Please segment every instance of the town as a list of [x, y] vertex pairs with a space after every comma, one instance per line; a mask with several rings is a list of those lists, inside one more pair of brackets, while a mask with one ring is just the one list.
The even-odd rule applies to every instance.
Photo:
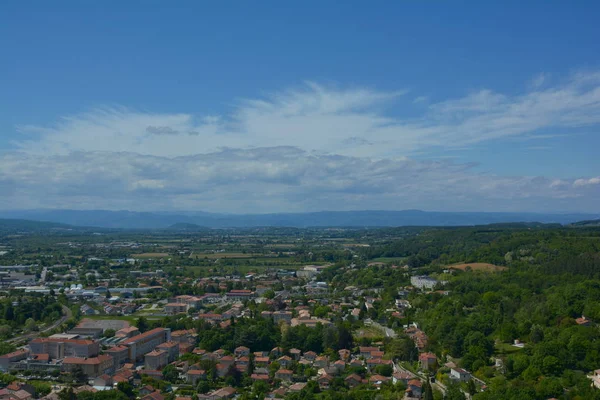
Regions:
[[[521, 374], [533, 374], [537, 349], [554, 328], [542, 326], [539, 318], [524, 328], [509, 320], [494, 327], [480, 318], [503, 318], [501, 307], [517, 306], [503, 297], [503, 288], [476, 293], [469, 286], [501, 281], [533, 252], [517, 248], [496, 257], [463, 264], [431, 253], [426, 261], [420, 245], [427, 235], [446, 241], [478, 230], [463, 227], [450, 235], [442, 229], [400, 229], [394, 230], [286, 230], [140, 233], [94, 232], [6, 233], [1, 239], [3, 265], [0, 272], [3, 351], [0, 361], [1, 398], [10, 400], [136, 398], [145, 400], [236, 399], [275, 398], [300, 399], [349, 397], [359, 399], [485, 399], [500, 390], [511, 390], [506, 381]], [[595, 339], [597, 312], [584, 305], [567, 313], [558, 309], [553, 312], [588, 348]], [[568, 392], [552, 377], [559, 374], [557, 356], [548, 353], [541, 358], [542, 374], [555, 385], [542, 384], [534, 389], [533, 398], [558, 397]], [[590, 366], [581, 391], [600, 387], [600, 376], [586, 356]], [[499, 241], [512, 237], [514, 229], [500, 230], [479, 229]], [[522, 230], [532, 236], [546, 232]], [[599, 235], [597, 229], [584, 234]], [[511, 261], [520, 253], [521, 261]]]

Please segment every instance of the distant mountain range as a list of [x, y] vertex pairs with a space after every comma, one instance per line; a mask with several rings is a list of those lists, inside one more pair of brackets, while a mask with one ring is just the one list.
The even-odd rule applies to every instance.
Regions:
[[571, 224], [571, 226], [576, 227], [600, 227], [600, 219], [597, 219], [593, 220], [589, 220], [579, 221]]
[[25, 210], [23, 211], [0, 211], [0, 218], [6, 218], [49, 222], [84, 227], [136, 229], [159, 229], [196, 230], [205, 228], [254, 227], [264, 226], [277, 227], [377, 227], [406, 226], [462, 226], [517, 222], [532, 222], [569, 224], [579, 221], [600, 219], [600, 214], [585, 214], [581, 213], [565, 214], [480, 212], [434, 212], [415, 210], [393, 211], [329, 211], [306, 213], [249, 214], [223, 214], [199, 212], [144, 212], [92, 210], [88, 211], [76, 210]]
[[13, 232], [21, 231], [34, 232], [38, 232], [53, 230], [67, 230], [72, 228], [71, 226], [64, 224], [60, 223], [40, 221], [20, 219], [0, 219], [0, 232]]

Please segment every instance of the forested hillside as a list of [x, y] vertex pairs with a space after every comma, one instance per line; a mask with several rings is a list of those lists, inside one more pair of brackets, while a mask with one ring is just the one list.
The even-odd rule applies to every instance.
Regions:
[[[525, 227], [521, 226], [487, 227], [426, 230], [401, 240], [370, 247], [363, 252], [368, 257], [404, 257], [409, 269], [449, 281], [442, 292], [432, 292], [428, 294], [411, 294], [412, 311], [403, 322], [417, 322], [429, 338], [428, 349], [444, 359], [448, 356], [489, 384], [487, 390], [476, 395], [474, 399], [546, 399], [552, 397], [574, 399], [600, 398], [597, 391], [591, 388], [586, 374], [600, 367], [600, 331], [597, 324], [600, 320], [600, 230], [588, 228], [569, 229], [552, 226]], [[370, 280], [374, 269], [379, 269], [375, 277], [390, 277], [381, 285], [386, 288], [382, 301], [398, 287], [407, 284], [392, 267], [371, 267], [366, 269], [344, 273], [343, 281], [348, 285]], [[508, 267], [503, 273], [489, 273], [449, 268], [456, 263], [476, 263], [488, 263]], [[524, 344], [523, 348], [514, 346], [515, 340]], [[448, 373], [443, 366], [437, 374]]]

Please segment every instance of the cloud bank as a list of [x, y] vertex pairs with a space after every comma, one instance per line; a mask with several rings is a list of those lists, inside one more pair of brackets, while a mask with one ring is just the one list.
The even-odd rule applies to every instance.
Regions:
[[597, 201], [600, 197], [600, 177], [575, 177], [571, 180], [534, 176], [500, 176], [475, 171], [472, 164], [414, 160], [413, 155], [434, 148], [451, 149], [510, 138], [544, 138], [541, 130], [589, 127], [600, 125], [600, 73], [575, 74], [559, 84], [549, 86], [545, 74], [535, 78], [528, 92], [511, 96], [489, 90], [480, 90], [459, 98], [436, 102], [422, 96], [406, 102], [422, 109], [422, 113], [408, 119], [390, 111], [407, 97], [407, 91], [385, 92], [370, 89], [326, 87], [312, 83], [261, 98], [240, 100], [224, 115], [159, 114], [120, 108], [95, 109], [86, 113], [64, 117], [51, 126], [20, 125], [21, 138], [13, 143], [14, 149], [0, 154], [0, 208], [95, 208], [145, 210], [174, 209], [240, 212], [257, 212], [415, 208], [445, 210], [552, 211], [598, 211]]

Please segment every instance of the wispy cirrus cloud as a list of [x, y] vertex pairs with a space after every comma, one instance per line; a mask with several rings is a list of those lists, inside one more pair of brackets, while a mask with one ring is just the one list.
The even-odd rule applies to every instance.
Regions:
[[228, 115], [200, 117], [188, 114], [167, 114], [140, 112], [122, 108], [96, 109], [87, 113], [65, 117], [50, 127], [22, 126], [20, 131], [37, 134], [35, 139], [17, 141], [22, 151], [63, 154], [70, 151], [112, 151], [118, 142], [120, 149], [149, 155], [176, 156], [210, 152], [223, 148], [246, 148], [272, 146], [293, 146], [306, 150], [357, 156], [387, 157], [395, 155], [404, 155], [433, 146], [451, 148], [510, 137], [526, 137], [548, 129], [578, 128], [600, 124], [600, 73], [575, 74], [560, 84], [552, 87], [536, 88], [519, 95], [508, 95], [485, 89], [461, 97], [430, 104], [420, 116], [408, 119], [396, 117], [389, 110], [405, 92], [384, 92], [366, 89], [337, 89], [310, 83], [300, 89], [286, 90], [261, 99], [239, 100]]

